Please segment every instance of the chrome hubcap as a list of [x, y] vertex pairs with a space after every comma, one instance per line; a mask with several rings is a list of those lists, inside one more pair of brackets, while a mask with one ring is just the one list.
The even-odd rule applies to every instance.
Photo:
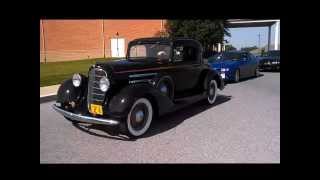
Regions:
[[213, 87], [211, 87], [209, 92], [211, 96], [212, 95], [213, 95], [214, 92]]
[[137, 111], [135, 114], [135, 118], [136, 122], [141, 122], [144, 118], [144, 112], [141, 110]]

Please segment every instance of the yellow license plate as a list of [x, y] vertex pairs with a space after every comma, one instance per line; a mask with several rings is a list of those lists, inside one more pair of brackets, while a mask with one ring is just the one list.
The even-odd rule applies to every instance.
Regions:
[[90, 107], [90, 112], [94, 114], [103, 115], [102, 106], [101, 105], [91, 104]]

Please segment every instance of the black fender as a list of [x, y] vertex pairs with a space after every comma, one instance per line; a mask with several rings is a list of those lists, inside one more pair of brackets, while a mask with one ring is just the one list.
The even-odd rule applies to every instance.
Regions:
[[57, 95], [57, 99], [56, 101], [63, 104], [63, 105], [68, 104], [73, 101], [74, 102], [77, 104], [80, 104], [80, 101], [84, 100], [87, 89], [87, 84], [88, 78], [83, 75], [81, 75], [82, 79], [81, 81], [81, 85], [78, 87], [74, 87], [73, 83], [71, 78], [66, 80], [62, 82], [58, 90]]
[[153, 106], [154, 113], [156, 116], [161, 115], [169, 111], [174, 105], [171, 99], [168, 97], [164, 95], [152, 85], [147, 83], [141, 83], [137, 84], [134, 84], [128, 85], [120, 90], [120, 92], [113, 96], [110, 100], [107, 108], [110, 113], [114, 115], [122, 118], [126, 117], [130, 110], [134, 102], [139, 98], [144, 97], [149, 99]]
[[208, 79], [211, 78], [215, 79], [217, 83], [217, 85], [220, 90], [224, 89], [224, 81], [219, 74], [219, 73], [214, 70], [210, 69], [207, 72], [206, 70], [206, 75], [204, 79], [203, 84], [204, 90], [207, 90], [208, 88]]

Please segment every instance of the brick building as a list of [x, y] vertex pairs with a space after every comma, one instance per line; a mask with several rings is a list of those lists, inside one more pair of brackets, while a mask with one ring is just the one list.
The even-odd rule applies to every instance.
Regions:
[[40, 62], [44, 62], [46, 58], [47, 63], [48, 62], [72, 60], [103, 57], [121, 57], [125, 56], [127, 46], [128, 42], [136, 38], [158, 36], [160, 32], [164, 30], [164, 20], [40, 20]]

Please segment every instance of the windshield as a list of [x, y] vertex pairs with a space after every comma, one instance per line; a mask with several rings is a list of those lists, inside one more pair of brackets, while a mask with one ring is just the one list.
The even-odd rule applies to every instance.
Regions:
[[169, 45], [159, 44], [138, 44], [130, 47], [129, 56], [129, 58], [156, 58], [165, 59], [169, 59], [170, 52], [170, 48], [171, 49]]
[[213, 56], [209, 58], [208, 57], [208, 62], [218, 61], [219, 60], [240, 60], [241, 58], [241, 53], [233, 52], [228, 52], [224, 53], [220, 53]]

